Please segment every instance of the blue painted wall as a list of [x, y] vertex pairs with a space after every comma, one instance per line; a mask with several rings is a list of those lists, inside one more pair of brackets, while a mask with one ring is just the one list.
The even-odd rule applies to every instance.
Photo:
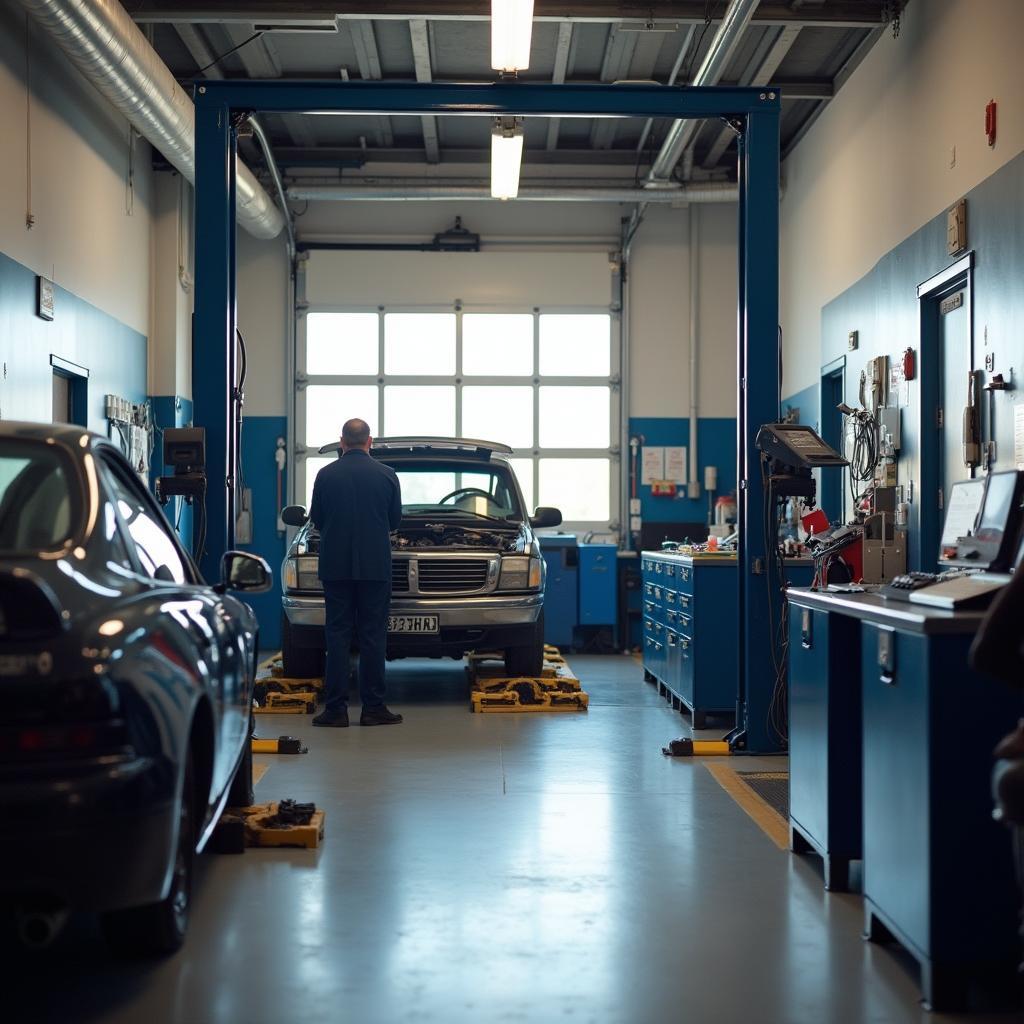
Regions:
[[36, 275], [26, 267], [0, 253], [0, 419], [50, 421], [52, 417], [52, 377], [51, 354], [89, 369], [87, 414], [89, 429], [107, 434], [104, 397], [108, 393], [115, 393], [136, 403], [146, 400], [147, 338], [59, 286], [55, 287], [55, 319], [47, 322], [36, 315]]
[[[254, 610], [260, 622], [260, 645], [265, 650], [280, 648], [281, 591], [280, 568], [286, 549], [285, 534], [278, 531], [277, 467], [275, 457], [277, 437], [286, 437], [287, 421], [285, 416], [245, 416], [242, 435], [242, 455], [245, 486], [252, 490], [253, 542], [238, 548], [255, 552], [267, 560], [273, 570], [274, 584], [269, 592], [245, 598]], [[282, 494], [287, 495], [287, 466], [282, 478]]]
[[[641, 501], [641, 515], [646, 523], [706, 522], [708, 513], [707, 496], [703, 489], [705, 466], [716, 465], [718, 473], [718, 487], [714, 497], [735, 493], [737, 458], [736, 420], [732, 417], [721, 418], [701, 417], [698, 421], [698, 459], [701, 494], [700, 499], [688, 499], [684, 485], [675, 498], [652, 497], [650, 486], [639, 485], [638, 491]], [[654, 446], [689, 446], [689, 420], [685, 418], [661, 417], [630, 417], [630, 437], [643, 437], [642, 444]]]
[[798, 422], [820, 431], [820, 384], [814, 384], [784, 400], [782, 404], [782, 411], [784, 418], [789, 410], [796, 409], [799, 415]]
[[[817, 353], [807, 355], [824, 367], [840, 357], [846, 356], [845, 401], [858, 406], [859, 373], [871, 357], [885, 355], [895, 358], [908, 346], [918, 353], [918, 378], [910, 383], [902, 417], [902, 448], [899, 466], [900, 483], [919, 482], [922, 444], [932, 444], [933, 433], [922, 434], [920, 419], [920, 331], [917, 286], [956, 261], [946, 251], [946, 212], [941, 213], [881, 258], [871, 271], [822, 309], [821, 343]], [[966, 194], [968, 247], [975, 252], [973, 320], [975, 369], [983, 370], [987, 353], [994, 357], [994, 369], [1020, 388], [1024, 366], [1024, 286], [1024, 157], [1022, 153]], [[1024, 401], [1019, 389], [995, 393], [996, 469], [1014, 467], [1013, 406]], [[922, 505], [917, 499], [910, 505], [910, 566], [931, 565], [935, 555], [917, 551]], [[801, 408], [801, 422], [816, 422], [820, 411], [805, 419], [803, 410], [811, 405], [815, 385], [783, 401]], [[859, 331], [858, 350], [847, 352], [848, 332]], [[988, 398], [982, 425], [988, 440]], [[936, 517], [941, 513], [929, 505], [925, 514]]]

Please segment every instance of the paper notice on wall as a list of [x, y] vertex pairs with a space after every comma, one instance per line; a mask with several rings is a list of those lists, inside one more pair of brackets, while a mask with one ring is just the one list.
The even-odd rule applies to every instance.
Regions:
[[1019, 470], [1024, 470], [1024, 403], [1014, 405], [1014, 458], [1016, 466]]
[[672, 481], [678, 484], [685, 484], [687, 480], [687, 446], [671, 446], [665, 448], [665, 475], [664, 479]]
[[665, 447], [643, 446], [642, 451], [642, 470], [641, 481], [643, 485], [649, 486], [656, 480], [665, 480]]

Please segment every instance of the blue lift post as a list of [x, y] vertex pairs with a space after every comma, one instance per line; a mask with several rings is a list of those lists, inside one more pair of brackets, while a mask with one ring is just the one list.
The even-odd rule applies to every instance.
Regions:
[[773, 626], [780, 612], [777, 595], [772, 595], [773, 614], [769, 616], [767, 561], [760, 519], [764, 496], [754, 439], [759, 424], [777, 419], [779, 402], [778, 271], [779, 133], [779, 91], [765, 88], [696, 88], [637, 85], [448, 84], [438, 83], [250, 80], [205, 81], [196, 87], [196, 279], [193, 360], [194, 419], [208, 434], [208, 539], [201, 567], [207, 578], [216, 578], [220, 555], [234, 543], [233, 473], [235, 445], [232, 421], [235, 342], [234, 221], [235, 142], [232, 118], [250, 112], [473, 116], [724, 118], [740, 130], [740, 216], [738, 328], [739, 386], [737, 400], [740, 552], [740, 592], [737, 627], [742, 660], [737, 695], [737, 727], [730, 739], [735, 750], [777, 752], [781, 742], [768, 731], [767, 714], [775, 681]]

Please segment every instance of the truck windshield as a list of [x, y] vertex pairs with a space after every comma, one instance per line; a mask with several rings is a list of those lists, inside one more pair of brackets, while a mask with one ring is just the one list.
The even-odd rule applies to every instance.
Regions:
[[515, 521], [522, 520], [522, 510], [510, 470], [507, 466], [494, 464], [483, 467], [455, 467], [450, 464], [431, 462], [411, 464], [396, 461], [391, 464], [401, 483], [404, 515], [416, 517], [428, 515], [464, 516]]
[[78, 524], [79, 508], [78, 488], [73, 484], [71, 466], [56, 448], [39, 442], [5, 439], [0, 441], [0, 553], [29, 553], [57, 548], [73, 535]]

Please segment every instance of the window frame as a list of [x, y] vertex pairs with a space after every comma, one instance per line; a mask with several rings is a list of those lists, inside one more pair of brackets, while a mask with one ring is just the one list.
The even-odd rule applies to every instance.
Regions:
[[[462, 437], [462, 387], [530, 386], [533, 400], [532, 447], [515, 449], [509, 459], [529, 459], [533, 464], [529, 491], [540, 501], [540, 459], [562, 458], [608, 460], [609, 468], [608, 518], [604, 520], [565, 520], [562, 529], [579, 532], [620, 533], [619, 512], [622, 456], [619, 441], [623, 408], [621, 384], [621, 314], [615, 307], [594, 305], [578, 306], [547, 305], [534, 306], [461, 303], [368, 305], [324, 303], [299, 303], [295, 336], [294, 437], [295, 471], [291, 480], [292, 500], [302, 503], [307, 490], [306, 461], [318, 455], [318, 447], [306, 444], [306, 411], [305, 390], [311, 386], [375, 385], [377, 390], [376, 428], [384, 424], [384, 392], [386, 386], [454, 386], [456, 437]], [[385, 373], [385, 316], [391, 313], [455, 314], [456, 360], [454, 376], [390, 375]], [[378, 373], [373, 375], [307, 374], [307, 316], [319, 313], [375, 313], [378, 317]], [[500, 376], [492, 375], [466, 376], [463, 372], [463, 314], [531, 314], [533, 321], [533, 372], [528, 375]], [[607, 376], [540, 375], [540, 317], [547, 314], [605, 315], [609, 317], [610, 339], [610, 368]], [[609, 391], [609, 445], [605, 448], [546, 448], [540, 446], [540, 388], [548, 386], [608, 387]], [[329, 443], [336, 438], [325, 438], [322, 443]]]

